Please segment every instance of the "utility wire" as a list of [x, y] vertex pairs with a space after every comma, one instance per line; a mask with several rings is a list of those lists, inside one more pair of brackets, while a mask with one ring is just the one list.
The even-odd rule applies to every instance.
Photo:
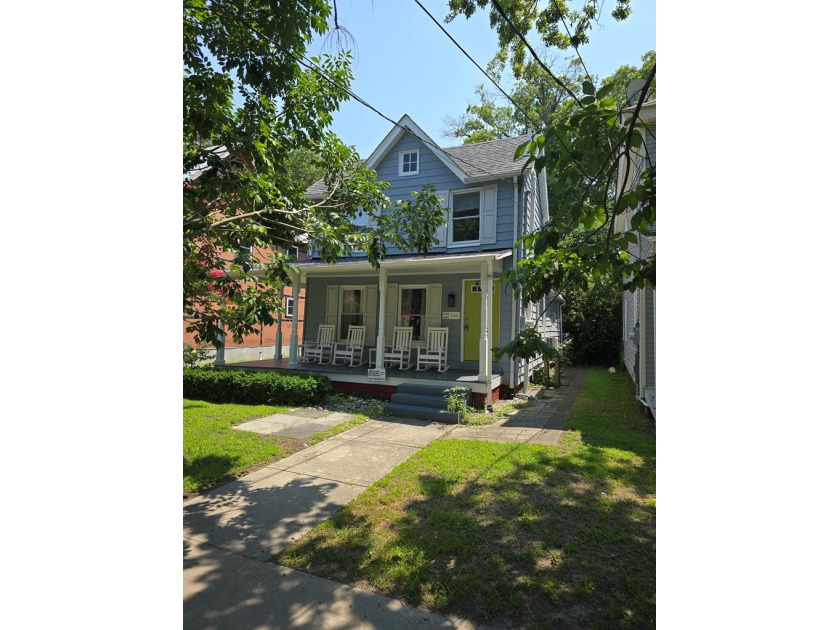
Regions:
[[[586, 66], [581, 55], [580, 55], [578, 47], [574, 45], [574, 49], [588, 78], [591, 83], [595, 83]], [[557, 4], [556, 0], [552, 0], [553, 3], [563, 24], [568, 36], [571, 40], [571, 35], [570, 30]]]
[[426, 8], [419, 0], [413, 0], [453, 43], [493, 84], [512, 104], [525, 118], [527, 121], [533, 125], [534, 131], [541, 126], [533, 120], [513, 99], [509, 94], [507, 94], [491, 75], [484, 70], [464, 49], [454, 38], [438, 21]]
[[527, 40], [515, 26], [496, 0], [492, 0], [493, 5], [509, 26], [528, 49], [533, 57], [544, 71], [559, 85], [570, 95], [579, 106], [583, 107], [582, 103], [574, 92], [554, 75], [544, 62], [542, 61]]
[[[520, 111], [527, 121], [534, 125], [534, 132], [543, 127], [539, 124], [534, 122], [532, 118], [515, 102], [511, 96], [507, 94], [491, 76], [478, 64], [418, 0], [414, 0], [417, 5], [422, 9], [447, 36], [466, 57], [481, 71], [512, 104], [516, 109]], [[568, 153], [572, 153], [563, 139], [558, 137], [558, 141]], [[579, 160], [575, 160], [574, 164], [585, 178], [588, 177], [579, 164]]]

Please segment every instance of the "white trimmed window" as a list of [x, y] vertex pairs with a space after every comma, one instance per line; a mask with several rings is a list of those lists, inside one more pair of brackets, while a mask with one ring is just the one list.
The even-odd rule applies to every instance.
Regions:
[[286, 318], [292, 318], [294, 314], [294, 298], [290, 296], [286, 296], [285, 301], [284, 314]]
[[451, 243], [477, 243], [481, 237], [481, 188], [469, 191], [453, 192], [451, 202]]
[[400, 302], [397, 326], [412, 328], [412, 341], [424, 341], [428, 324], [427, 317], [427, 299], [428, 285], [400, 285]]
[[340, 290], [339, 311], [339, 340], [343, 341], [347, 339], [348, 331], [350, 326], [364, 326], [364, 297], [365, 287], [361, 286], [342, 286]]
[[400, 176], [411, 175], [415, 175], [419, 173], [419, 149], [413, 149], [415, 150], [402, 151], [399, 153], [398, 172]]

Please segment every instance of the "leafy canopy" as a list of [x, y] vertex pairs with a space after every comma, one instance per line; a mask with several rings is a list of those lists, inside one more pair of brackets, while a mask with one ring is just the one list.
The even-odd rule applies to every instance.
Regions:
[[[198, 341], [219, 345], [220, 321], [236, 341], [275, 319], [281, 308], [278, 286], [289, 281], [287, 249], [291, 247], [316, 248], [324, 261], [332, 262], [358, 248], [366, 252], [371, 265], [378, 266], [388, 242], [405, 251], [426, 252], [434, 243], [434, 231], [445, 218], [432, 188], [415, 191], [411, 200], [394, 202], [385, 194], [387, 187], [361, 159], [354, 148], [346, 146], [327, 129], [352, 80], [350, 53], [344, 51], [306, 59], [306, 47], [314, 35], [328, 32], [332, 4], [327, 0], [305, 0], [279, 3], [272, 0], [185, 0], [183, 18], [183, 268], [184, 313]], [[325, 188], [320, 199], [310, 199], [305, 193], [314, 178], [322, 177]], [[377, 217], [363, 230], [356, 219], [360, 213]]]
[[[520, 147], [515, 157], [529, 154], [527, 165], [547, 173], [551, 218], [540, 230], [523, 236], [519, 242], [527, 254], [505, 275], [527, 301], [536, 302], [547, 296], [555, 296], [572, 286], [606, 278], [620, 277], [628, 290], [655, 284], [655, 256], [641, 259], [629, 255], [640, 233], [646, 233], [656, 221], [655, 166], [642, 162], [643, 124], [639, 117], [641, 103], [655, 95], [655, 52], [643, 56], [642, 70], [623, 65], [606, 81], [599, 85], [596, 77], [586, 76], [584, 62], [559, 76], [522, 41], [534, 30], [546, 50], [578, 49], [588, 42], [588, 31], [598, 22], [602, 2], [585, 0], [574, 8], [572, 2], [553, 0], [539, 8], [537, 3], [521, 0], [450, 0], [449, 21], [461, 14], [470, 19], [478, 8], [488, 8], [490, 25], [498, 33], [499, 50], [489, 67], [497, 72], [509, 63], [517, 82], [515, 93], [526, 107], [525, 93], [541, 95], [541, 90], [565, 95], [556, 108], [538, 119], [537, 136]], [[455, 131], [470, 134], [479, 123], [497, 132], [513, 119], [513, 132], [521, 128], [512, 111], [499, 116], [487, 98], [482, 100], [481, 118], [469, 109], [462, 129]], [[520, 357], [551, 356], [550, 349], [539, 344], [536, 329], [528, 328], [497, 353]], [[639, 75], [646, 80], [635, 107], [627, 108], [626, 85]], [[620, 22], [630, 13], [630, 0], [618, 0], [612, 16]], [[631, 216], [626, 232], [619, 218], [626, 213]], [[630, 163], [640, 164], [637, 175], [631, 179]]]

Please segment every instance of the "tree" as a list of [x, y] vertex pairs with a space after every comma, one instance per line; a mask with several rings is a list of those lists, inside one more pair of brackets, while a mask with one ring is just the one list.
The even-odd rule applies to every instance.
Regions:
[[[460, 13], [469, 19], [478, 7], [489, 7], [490, 23], [498, 34], [499, 50], [493, 62], [500, 68], [510, 61], [515, 78], [524, 76], [526, 53], [569, 97], [569, 110], [548, 120], [539, 135], [521, 146], [515, 155], [530, 154], [525, 168], [533, 164], [538, 171], [546, 171], [554, 211], [549, 221], [537, 232], [523, 236], [519, 242], [530, 253], [505, 275], [524, 299], [532, 302], [565, 291], [568, 287], [618, 275], [628, 290], [655, 284], [655, 256], [641, 260], [629, 258], [628, 247], [637, 240], [634, 231], [616, 231], [617, 218], [629, 209], [635, 209], [631, 223], [632, 230], [644, 231], [655, 222], [655, 168], [647, 164], [636, 181], [630, 181], [626, 168], [619, 182], [620, 164], [634, 160], [643, 142], [638, 111], [650, 93], [655, 77], [655, 54], [643, 58], [645, 84], [634, 107], [628, 109], [624, 89], [634, 72], [623, 67], [599, 87], [590, 76], [581, 82], [579, 95], [564, 79], [557, 77], [523, 40], [534, 27], [546, 48], [577, 49], [588, 41], [587, 33], [598, 19], [601, 5], [597, 0], [584, 0], [577, 11], [565, 0], [552, 1], [541, 11], [535, 3], [518, 0], [450, 0], [449, 21]], [[533, 333], [528, 329], [497, 353], [523, 357], [533, 350]], [[629, 16], [629, 0], [619, 0], [612, 15], [617, 21]]]
[[[489, 24], [497, 33], [499, 47], [491, 65], [500, 69], [509, 64], [516, 78], [520, 77], [524, 71], [528, 56], [527, 46], [519, 35], [526, 36], [535, 27], [546, 49], [566, 50], [570, 47], [577, 49], [589, 41], [588, 33], [594, 23], [599, 23], [604, 0], [582, 0], [578, 9], [573, 9], [573, 3], [568, 0], [550, 0], [541, 11], [537, 2], [529, 0], [449, 0], [450, 11], [446, 18], [449, 23], [461, 14], [468, 19], [474, 15], [477, 8], [489, 8]], [[630, 0], [617, 0], [611, 15], [617, 22], [625, 19], [631, 14]]]
[[[492, 93], [482, 85], [477, 86], [475, 93], [479, 98], [479, 103], [469, 103], [465, 113], [458, 117], [449, 117], [444, 120], [444, 132], [447, 136], [460, 139], [466, 144], [506, 137], [513, 137], [530, 132], [538, 133], [556, 117], [570, 111], [570, 101], [568, 95], [541, 66], [529, 61], [509, 92], [510, 100], [500, 92]], [[578, 92], [583, 78], [580, 61], [569, 59], [560, 75], [566, 84]], [[547, 65], [555, 75], [558, 62], [551, 61]], [[491, 75], [498, 84], [501, 75], [491, 70]]]
[[[406, 251], [428, 252], [444, 216], [432, 187], [415, 192], [411, 201], [392, 202], [386, 195], [387, 183], [381, 182], [352, 147], [346, 147], [328, 128], [339, 103], [348, 98], [352, 56], [345, 51], [306, 59], [306, 47], [314, 35], [328, 32], [332, 4], [327, 0], [307, 0], [277, 3], [272, 0], [185, 0], [183, 18], [183, 261], [184, 314], [199, 341], [219, 344], [220, 322], [236, 341], [275, 319], [281, 308], [278, 286], [289, 281], [286, 248], [300, 244], [317, 248], [321, 259], [330, 263], [356, 249], [365, 250], [373, 267], [385, 256], [386, 242]], [[305, 195], [313, 175], [322, 176], [325, 187], [323, 198], [314, 202]], [[353, 222], [360, 212], [377, 217], [370, 228], [362, 229]]]

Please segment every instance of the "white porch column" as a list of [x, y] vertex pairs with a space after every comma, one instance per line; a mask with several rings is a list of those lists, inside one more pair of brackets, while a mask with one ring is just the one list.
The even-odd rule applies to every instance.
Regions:
[[485, 264], [483, 279], [487, 288], [486, 292], [482, 291], [483, 304], [486, 311], [486, 325], [485, 329], [487, 341], [485, 349], [485, 368], [484, 375], [486, 386], [485, 408], [492, 409], [492, 352], [493, 308], [493, 263], [489, 259]]
[[377, 358], [375, 367], [378, 369], [383, 369], [384, 365], [385, 330], [387, 279], [387, 270], [380, 264], [379, 275], [379, 301], [378, 324], [376, 351]]
[[292, 286], [293, 308], [292, 325], [290, 339], [290, 347], [289, 368], [294, 369], [298, 367], [298, 343], [299, 301], [299, 294], [301, 279], [301, 275], [297, 270], [293, 270], [294, 274], [292, 277]]
[[480, 313], [480, 328], [479, 353], [479, 363], [478, 382], [486, 382], [487, 366], [487, 360], [489, 344], [488, 321], [488, 310], [486, 297], [488, 293], [486, 270], [485, 264], [481, 264], [480, 271], [481, 304]]
[[219, 324], [220, 332], [217, 338], [221, 343], [221, 347], [217, 349], [215, 360], [215, 365], [225, 366], [225, 344], [226, 338], [224, 322], [220, 320]]
[[[274, 360], [280, 360], [282, 357], [282, 319], [283, 315], [282, 312], [278, 311], [277, 316], [277, 325], [275, 337], [275, 341]], [[283, 295], [284, 289], [282, 285], [279, 290], [282, 304], [283, 301]]]

